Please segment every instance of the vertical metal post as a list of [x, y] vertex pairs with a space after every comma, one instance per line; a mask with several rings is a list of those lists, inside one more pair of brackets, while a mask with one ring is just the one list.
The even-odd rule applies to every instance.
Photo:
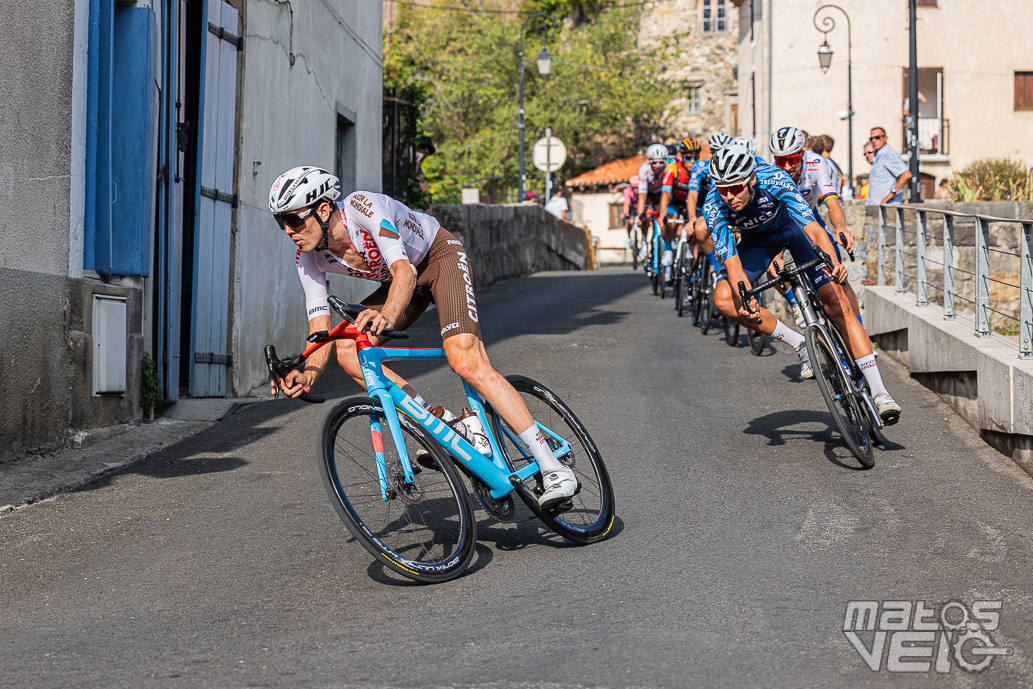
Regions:
[[980, 337], [989, 337], [990, 333], [989, 322], [989, 280], [988, 221], [978, 216], [975, 219], [975, 336]]
[[544, 198], [546, 203], [551, 197], [551, 158], [551, 128], [547, 127], [546, 130], [546, 160], [545, 183], [545, 194]]
[[919, 103], [918, 98], [917, 35], [917, 23], [916, 0], [909, 0], [909, 53], [908, 86], [909, 107], [907, 139], [910, 156], [909, 163], [909, 169], [912, 175], [910, 182], [910, 203], [922, 203], [919, 162], [920, 145], [919, 141], [918, 126]]
[[882, 286], [886, 285], [885, 267], [886, 259], [886, 215], [884, 206], [878, 206], [878, 243], [877, 266], [877, 285]]
[[525, 200], [526, 182], [525, 159], [525, 116], [523, 87], [525, 70], [524, 65], [524, 28], [528, 22], [526, 20], [521, 28], [519, 55], [518, 110], [518, 136], [519, 140], [518, 147], [518, 192], [517, 203], [521, 203]]
[[926, 289], [927, 274], [926, 271], [926, 229], [927, 217], [925, 211], [916, 211], [916, 304], [920, 306], [924, 306], [928, 304]]
[[1019, 285], [1020, 299], [1019, 354], [1020, 359], [1028, 359], [1033, 358], [1033, 223], [1026, 222], [1022, 226], [1020, 241], [1020, 281]]
[[906, 291], [904, 283], [903, 250], [904, 233], [903, 229], [904, 223], [904, 211], [900, 208], [895, 208], [896, 220], [896, 235], [895, 258], [895, 292], [902, 293]]
[[943, 298], [944, 320], [955, 320], [954, 301], [954, 286], [953, 273], [954, 251], [953, 243], [954, 229], [953, 216], [944, 214], [943, 245]]

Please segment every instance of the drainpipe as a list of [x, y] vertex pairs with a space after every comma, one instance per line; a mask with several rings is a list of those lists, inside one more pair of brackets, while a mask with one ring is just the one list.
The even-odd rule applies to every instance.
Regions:
[[767, 97], [768, 95], [767, 112], [767, 137], [770, 138], [772, 131], [772, 113], [773, 89], [773, 0], [768, 0], [767, 28], [768, 68]]
[[87, 75], [87, 93], [85, 147], [85, 184], [84, 225], [83, 229], [84, 245], [83, 264], [90, 268], [94, 268], [96, 231], [96, 168], [98, 133], [99, 71], [100, 27], [100, 0], [89, 0]]

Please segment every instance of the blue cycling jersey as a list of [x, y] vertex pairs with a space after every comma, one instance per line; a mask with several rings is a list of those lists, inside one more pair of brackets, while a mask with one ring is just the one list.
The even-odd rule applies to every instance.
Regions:
[[785, 230], [798, 230], [815, 221], [815, 216], [800, 193], [796, 184], [787, 173], [767, 163], [758, 163], [756, 169], [757, 182], [750, 202], [741, 211], [733, 212], [721, 198], [716, 187], [712, 185], [707, 195], [703, 213], [717, 252], [723, 262], [737, 253], [733, 233], [741, 233], [745, 236], [771, 234], [778, 234]]
[[710, 159], [697, 161], [693, 164], [690, 176], [688, 190], [697, 192], [697, 209], [702, 209], [711, 186], [709, 174], [709, 167]]

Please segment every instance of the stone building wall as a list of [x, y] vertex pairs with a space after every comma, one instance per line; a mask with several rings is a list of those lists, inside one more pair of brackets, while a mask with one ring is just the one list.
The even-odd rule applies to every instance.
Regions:
[[[676, 111], [671, 136], [679, 139], [689, 135], [706, 137], [717, 131], [732, 132], [731, 115], [732, 107], [737, 101], [736, 67], [738, 63], [738, 11], [731, 0], [726, 0], [726, 26], [724, 32], [717, 34], [704, 34], [701, 30], [701, 0], [675, 0], [645, 7], [638, 36], [640, 45], [653, 46], [663, 41], [680, 40], [680, 49], [671, 61], [665, 77], [673, 83], [671, 107]], [[689, 113], [686, 92], [690, 86], [699, 86], [700, 114]], [[675, 34], [686, 32], [687, 36], [675, 40]], [[712, 5], [716, 8], [718, 0], [713, 0]]]

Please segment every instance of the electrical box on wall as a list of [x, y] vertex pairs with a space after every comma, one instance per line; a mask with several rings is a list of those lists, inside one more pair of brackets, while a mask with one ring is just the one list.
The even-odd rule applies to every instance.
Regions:
[[126, 390], [127, 370], [127, 305], [125, 297], [111, 295], [95, 294], [93, 300], [92, 320], [93, 346], [93, 395], [116, 394], [124, 394]]

